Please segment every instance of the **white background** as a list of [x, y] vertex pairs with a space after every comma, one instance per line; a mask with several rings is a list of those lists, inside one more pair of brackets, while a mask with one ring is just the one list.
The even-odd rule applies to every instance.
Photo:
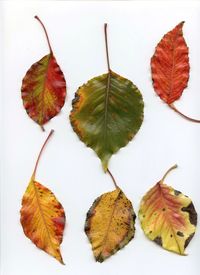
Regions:
[[[93, 151], [80, 142], [70, 125], [68, 116], [71, 109], [71, 101], [77, 88], [91, 78], [106, 72], [106, 63], [103, 30], [103, 24], [107, 21], [111, 66], [114, 71], [133, 81], [142, 92], [145, 104], [143, 124], [135, 139], [111, 158], [110, 168], [118, 183], [132, 202], [137, 214], [140, 200], [146, 191], [159, 180], [170, 166], [176, 163], [180, 166], [166, 178], [167, 183], [191, 197], [198, 213], [200, 213], [199, 177], [200, 165], [200, 125], [184, 120], [165, 105], [155, 93], [152, 87], [149, 62], [155, 47], [163, 35], [185, 19], [184, 35], [190, 50], [190, 63], [191, 67], [189, 84], [182, 97], [176, 104], [183, 112], [200, 119], [200, 37], [199, 33], [200, 17], [200, 3], [191, 1], [185, 2], [118, 2], [21, 2], [1, 3], [3, 41], [3, 92], [1, 98], [3, 114], [1, 137], [3, 143], [1, 157], [1, 270], [1, 275], [98, 275], [102, 274], [117, 275], [125, 274], [174, 275], [199, 275], [200, 235], [199, 227], [187, 250], [188, 256], [181, 256], [165, 251], [144, 236], [137, 218], [135, 238], [123, 249], [102, 264], [94, 262], [90, 245], [83, 230], [86, 213], [96, 197], [105, 192], [113, 190], [113, 184], [109, 176], [103, 173], [100, 162]], [[67, 224], [61, 249], [66, 266], [62, 266], [54, 259], [38, 249], [24, 236], [19, 219], [21, 200], [30, 178], [38, 152], [51, 129], [56, 130], [45, 150], [38, 168], [37, 180], [52, 190], [65, 208], [67, 219]], [[67, 100], [60, 114], [45, 125], [45, 133], [28, 117], [23, 107], [20, 93], [21, 81], [29, 67], [49, 51], [42, 28], [34, 18], [36, 14], [42, 19], [47, 28], [54, 53], [65, 75], [67, 83]]]

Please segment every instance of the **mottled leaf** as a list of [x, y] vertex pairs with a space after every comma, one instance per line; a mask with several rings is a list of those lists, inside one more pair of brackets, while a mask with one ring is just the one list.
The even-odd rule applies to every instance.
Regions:
[[93, 252], [95, 258], [97, 262], [102, 262], [109, 257], [114, 254], [120, 249], [124, 247], [134, 236], [135, 230], [134, 226], [136, 217], [133, 209], [132, 204], [127, 198], [121, 189], [117, 188], [115, 191], [106, 193], [97, 198], [88, 212], [86, 221], [85, 226], [85, 231], [91, 243]]
[[105, 35], [107, 55], [108, 73], [95, 77], [79, 88], [72, 103], [73, 107], [70, 116], [71, 123], [74, 130], [82, 141], [89, 147], [93, 149], [101, 160], [104, 171], [106, 171], [108, 167], [108, 162], [111, 156], [128, 143], [135, 135], [138, 131], [143, 121], [143, 108], [144, 106], [142, 96], [137, 87], [129, 80], [113, 72], [110, 68], [108, 56], [107, 34], [106, 31], [107, 24], [105, 24]]
[[21, 91], [23, 103], [28, 115], [37, 123], [44, 129], [43, 125], [59, 113], [64, 104], [65, 100], [66, 92], [66, 84], [64, 76], [55, 58], [49, 42], [49, 40], [44, 26], [38, 17], [36, 17], [42, 25], [46, 34], [50, 50], [50, 53], [37, 62], [33, 64], [26, 74], [22, 82], [22, 86]]
[[149, 239], [154, 241], [165, 249], [185, 256], [185, 249], [191, 240], [194, 235], [196, 229], [197, 219], [197, 214], [195, 210], [194, 206], [190, 198], [182, 194], [182, 193], [163, 183], [164, 179], [170, 170], [176, 167], [175, 165], [168, 171], [161, 181], [158, 182], [154, 187], [150, 189], [142, 199], [139, 212], [139, 217], [141, 224], [143, 230], [145, 234]]
[[[60, 245], [62, 241], [65, 224], [65, 215], [64, 210], [62, 206], [56, 198], [54, 194], [47, 188], [35, 180], [35, 175], [39, 158], [38, 159], [35, 169], [32, 176], [24, 195], [22, 200], [21, 217], [21, 222], [25, 235], [38, 247], [57, 259], [57, 260], [63, 264], [62, 257], [60, 251]], [[45, 145], [52, 132], [51, 132], [44, 145]], [[39, 157], [41, 154], [44, 147], [43, 145]]]
[[180, 98], [183, 92], [187, 85], [189, 78], [190, 65], [189, 64], [189, 51], [187, 45], [183, 36], [182, 30], [184, 22], [182, 22], [173, 29], [166, 34], [164, 36], [158, 44], [155, 50], [155, 52], [151, 60], [151, 68], [154, 90], [165, 103], [176, 112], [183, 117], [188, 120], [199, 123], [200, 121], [187, 116], [178, 110], [173, 104], [176, 100]]

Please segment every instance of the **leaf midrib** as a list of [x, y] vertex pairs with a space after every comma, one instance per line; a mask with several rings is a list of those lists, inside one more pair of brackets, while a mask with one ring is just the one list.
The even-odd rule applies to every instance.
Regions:
[[38, 205], [39, 211], [41, 215], [44, 225], [44, 226], [46, 230], [49, 242], [54, 251], [55, 251], [55, 248], [52, 242], [49, 230], [47, 224], [42, 208], [40, 202], [37, 188], [35, 184], [35, 179], [32, 179], [32, 185], [33, 183], [35, 193], [36, 199]]
[[[46, 86], [48, 72], [49, 68], [49, 64], [52, 56], [52, 53], [49, 54], [48, 62], [46, 68], [44, 79], [42, 88], [41, 97], [42, 95], [41, 106], [41, 117], [43, 123], [44, 121], [44, 105], [45, 107], [44, 101], [44, 97]], [[40, 125], [44, 125], [42, 124], [44, 123], [40, 124]]]
[[[180, 253], [182, 254], [182, 253], [178, 240], [177, 240], [175, 232], [173, 226], [171, 222], [171, 218], [169, 218], [169, 221], [170, 227], [172, 231], [173, 232], [174, 238], [176, 242]], [[161, 198], [165, 208], [167, 209], [168, 207], [167, 203], [164, 202], [168, 200], [165, 198], [163, 191], [162, 193], [162, 187], [160, 182], [159, 185], [158, 184], [159, 188], [160, 194], [162, 198]]]
[[116, 209], [117, 203], [120, 195], [122, 191], [119, 191], [119, 192], [115, 200], [114, 206], [112, 211], [111, 214], [108, 225], [106, 231], [105, 236], [102, 242], [102, 247], [101, 251], [98, 256], [98, 258], [100, 257], [103, 252], [107, 242], [109, 231], [111, 224], [114, 214], [114, 213]]
[[109, 71], [108, 74], [106, 87], [105, 102], [105, 106], [104, 121], [104, 128], [103, 126], [104, 130], [103, 132], [104, 134], [103, 133], [104, 146], [107, 142], [107, 126], [108, 110], [108, 102], [109, 98], [110, 86], [111, 75], [111, 71]]
[[170, 77], [170, 87], [169, 92], [169, 96], [170, 98], [173, 92], [173, 85], [174, 87], [173, 83], [174, 85], [173, 81], [174, 77], [175, 61], [175, 52], [176, 48], [175, 50], [175, 45], [177, 41], [178, 35], [178, 30], [177, 32], [174, 39], [172, 46], [172, 69]]

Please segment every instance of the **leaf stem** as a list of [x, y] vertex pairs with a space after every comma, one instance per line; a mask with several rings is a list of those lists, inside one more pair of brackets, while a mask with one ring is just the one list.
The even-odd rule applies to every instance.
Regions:
[[43, 23], [38, 16], [33, 17], [38, 20], [42, 26], [45, 33], [49, 48], [51, 55], [53, 53], [50, 42], [48, 35], [48, 34], [45, 27]]
[[107, 23], [105, 23], [104, 26], [104, 30], [105, 40], [106, 52], [107, 64], [108, 72], [110, 72], [111, 71], [109, 57], [108, 45], [107, 32]]
[[113, 175], [112, 174], [108, 168], [107, 171], [111, 178], [114, 184], [116, 189], [119, 188], [115, 180]]
[[193, 122], [198, 123], [200, 123], [200, 120], [194, 119], [185, 115], [178, 110], [173, 104], [169, 104], [168, 106], [181, 116], [186, 119]]
[[172, 170], [177, 168], [179, 166], [176, 164], [174, 165], [170, 168], [169, 168], [162, 178], [161, 181], [162, 183], [164, 181], [167, 176]]
[[42, 147], [39, 153], [35, 166], [32, 177], [35, 178], [36, 173], [38, 165], [40, 159], [45, 146], [46, 146], [46, 145], [48, 141], [52, 135], [54, 131], [55, 130], [51, 130]]

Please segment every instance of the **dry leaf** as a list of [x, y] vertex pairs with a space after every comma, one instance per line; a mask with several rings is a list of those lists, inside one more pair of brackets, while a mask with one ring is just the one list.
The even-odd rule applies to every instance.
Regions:
[[154, 89], [161, 99], [168, 104], [168, 106], [178, 113], [183, 117], [191, 121], [200, 123], [200, 120], [194, 119], [187, 116], [182, 113], [174, 106], [174, 102], [181, 97], [182, 94], [187, 85], [189, 78], [189, 72], [190, 68], [189, 63], [189, 53], [187, 45], [183, 36], [182, 30], [184, 22], [181, 22], [172, 30], [166, 34], [164, 36], [158, 44], [155, 50], [155, 52], [151, 60], [151, 65], [152, 77]]
[[44, 29], [47, 39], [50, 51], [50, 53], [37, 62], [33, 64], [26, 74], [23, 80], [22, 85], [21, 91], [24, 108], [26, 109], [28, 115], [37, 123], [38, 123], [44, 131], [43, 125], [59, 113], [65, 102], [66, 90], [66, 84], [64, 76], [56, 60], [52, 50], [46, 30], [43, 24], [39, 18], [36, 15], [35, 17], [42, 25]]
[[117, 188], [115, 191], [109, 192], [102, 195], [94, 201], [93, 205], [88, 212], [85, 227], [85, 231], [92, 245], [92, 248], [95, 259], [99, 262], [102, 262], [109, 257], [114, 254], [120, 249], [124, 247], [134, 236], [135, 230], [134, 226], [136, 217], [133, 209], [132, 204], [127, 198], [121, 189]]
[[182, 193], [163, 183], [166, 176], [171, 170], [178, 166], [173, 166], [165, 175], [162, 180], [157, 183], [154, 187], [150, 189], [142, 199], [139, 212], [139, 217], [141, 224], [143, 230], [145, 234], [149, 239], [154, 241], [165, 249], [183, 255], [185, 255], [184, 251], [187, 246], [193, 237], [196, 229], [197, 219], [197, 214], [193, 204], [190, 198], [182, 194]]
[[42, 153], [43, 149], [51, 135], [53, 132], [52, 130], [49, 135], [40, 152], [34, 171], [24, 195], [22, 200], [21, 217], [21, 222], [25, 235], [38, 247], [57, 259], [57, 260], [63, 264], [63, 260], [60, 251], [60, 245], [62, 241], [65, 224], [65, 215], [64, 210], [62, 206], [56, 198], [54, 194], [47, 188], [35, 180], [35, 176], [39, 159]]

